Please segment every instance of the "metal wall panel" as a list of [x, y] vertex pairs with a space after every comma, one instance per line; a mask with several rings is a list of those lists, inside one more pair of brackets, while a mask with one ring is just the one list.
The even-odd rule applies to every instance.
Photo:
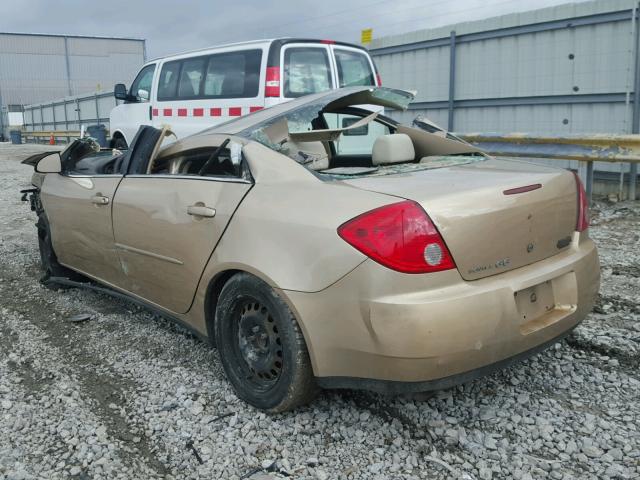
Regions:
[[[461, 108], [456, 111], [456, 131], [462, 133], [525, 132], [540, 135], [557, 135], [588, 134], [614, 131], [625, 132], [631, 121], [631, 106], [623, 103], [611, 104], [602, 104], [552, 105], [532, 105], [500, 107]], [[417, 115], [424, 115], [440, 125], [446, 124], [446, 109], [430, 110], [415, 109], [402, 112], [392, 112], [390, 116], [401, 122], [410, 124]], [[620, 168], [618, 164], [598, 163], [598, 171], [620, 172]], [[548, 161], [541, 162], [566, 167], [577, 168], [578, 162], [568, 162]], [[570, 120], [565, 124], [564, 119]]]
[[383, 85], [418, 91], [416, 101], [429, 101], [440, 100], [448, 97], [449, 53], [449, 47], [439, 47], [396, 54], [379, 56], [375, 58], [376, 64], [381, 74]]
[[[417, 103], [406, 112], [387, 112], [391, 117], [408, 124], [420, 113], [444, 127], [448, 126], [451, 115], [451, 130], [458, 132], [506, 133], [521, 132], [543, 135], [606, 133], [630, 133], [634, 131], [632, 123], [634, 104], [635, 65], [637, 57], [638, 2], [634, 0], [598, 0], [565, 5], [377, 39], [372, 44], [371, 52], [378, 65], [384, 83], [394, 87], [418, 90]], [[615, 164], [599, 163], [596, 169], [618, 173], [623, 167]], [[450, 82], [449, 63], [452, 53], [454, 60], [454, 82]], [[452, 30], [456, 35], [455, 50], [449, 47], [449, 34]], [[565, 162], [566, 166], [577, 167], [577, 162]]]
[[491, 98], [521, 96], [625, 92], [632, 89], [632, 48], [633, 44], [632, 23], [628, 21], [585, 26], [471, 42], [459, 45], [456, 54], [456, 98]]
[[64, 38], [59, 36], [47, 36], [27, 35], [4, 33], [0, 33], [0, 54], [5, 53], [24, 54], [29, 55], [33, 54], [44, 55], [64, 55]]
[[[144, 62], [145, 49], [144, 40], [49, 35], [9, 34], [0, 32], [0, 91], [2, 95], [0, 108], [9, 104], [30, 105], [48, 101], [50, 106], [46, 109], [44, 123], [52, 128], [54, 112], [58, 130], [65, 128], [65, 106], [51, 107], [50, 101], [71, 95], [75, 96], [95, 92], [111, 92], [115, 83], [130, 83]], [[86, 102], [80, 113], [81, 118], [96, 118], [96, 108], [94, 99]], [[106, 118], [115, 101], [112, 96], [109, 101], [99, 97], [100, 117]], [[66, 105], [66, 113], [70, 128], [79, 128], [77, 121], [78, 112], [70, 105]], [[34, 118], [31, 122], [30, 117], [25, 114], [25, 122], [39, 125], [37, 130], [44, 130], [38, 111], [33, 110]]]

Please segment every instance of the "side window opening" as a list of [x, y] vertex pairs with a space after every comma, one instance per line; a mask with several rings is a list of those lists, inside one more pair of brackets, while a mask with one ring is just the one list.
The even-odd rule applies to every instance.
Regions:
[[124, 154], [120, 153], [114, 154], [114, 150], [110, 149], [101, 149], [99, 144], [92, 138], [75, 139], [61, 154], [61, 173], [64, 175], [76, 175], [91, 176], [117, 174], [120, 173], [119, 168]]
[[[189, 150], [164, 157], [159, 157], [155, 161], [150, 175], [168, 175], [218, 177], [241, 177], [241, 169], [240, 165], [234, 165], [231, 159], [231, 148], [225, 147], [220, 150], [213, 161], [209, 161], [219, 148], [215, 146]], [[206, 171], [199, 173], [206, 164]]]

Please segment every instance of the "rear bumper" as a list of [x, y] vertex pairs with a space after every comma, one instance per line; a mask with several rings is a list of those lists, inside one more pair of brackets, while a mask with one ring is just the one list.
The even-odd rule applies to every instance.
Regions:
[[598, 292], [600, 275], [597, 252], [591, 239], [576, 234], [569, 249], [548, 259], [501, 274], [469, 282], [463, 280], [456, 270], [427, 275], [406, 275], [391, 271], [368, 260], [326, 290], [316, 293], [284, 292], [301, 323], [309, 349], [315, 373], [321, 385], [329, 387], [358, 387], [386, 391], [416, 391], [442, 388], [480, 376], [509, 362], [537, 351], [567, 334], [590, 312]]
[[526, 359], [542, 351], [565, 338], [573, 331], [574, 326], [551, 340], [528, 350], [494, 363], [461, 373], [438, 379], [432, 380], [412, 382], [350, 377], [318, 377], [317, 381], [322, 388], [331, 389], [348, 389], [367, 390], [385, 394], [394, 394], [413, 393], [447, 389], [457, 385], [463, 384], [482, 377]]

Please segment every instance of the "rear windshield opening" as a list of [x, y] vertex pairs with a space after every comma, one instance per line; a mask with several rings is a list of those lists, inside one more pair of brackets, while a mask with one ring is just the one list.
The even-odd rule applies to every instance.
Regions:
[[[364, 117], [350, 113], [334, 112], [318, 112], [317, 107], [311, 106], [291, 112], [282, 119], [287, 123], [275, 137], [272, 129], [276, 122], [270, 122], [266, 125], [244, 133], [249, 137], [289, 157], [313, 172], [322, 180], [341, 180], [366, 176], [381, 176], [462, 165], [485, 160], [486, 156], [461, 141], [459, 152], [449, 144], [443, 150], [434, 145], [426, 145], [417, 143], [406, 134], [406, 129], [398, 131], [399, 126], [389, 119], [376, 118], [364, 125], [351, 126]], [[375, 159], [373, 153], [374, 147], [379, 139], [389, 143], [388, 137], [403, 137], [404, 141], [413, 144], [409, 149], [412, 153], [404, 155], [391, 150], [388, 157]], [[319, 138], [298, 138], [296, 134], [312, 132], [319, 129]], [[325, 137], [328, 131], [336, 132], [347, 128], [339, 134], [334, 134], [330, 139]], [[426, 131], [417, 135], [432, 135]]]

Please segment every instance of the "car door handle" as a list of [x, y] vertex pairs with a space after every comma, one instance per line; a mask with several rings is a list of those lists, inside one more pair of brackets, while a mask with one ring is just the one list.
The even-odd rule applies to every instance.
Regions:
[[204, 217], [214, 217], [216, 213], [215, 209], [202, 205], [192, 205], [187, 207], [187, 213], [190, 215]]
[[109, 204], [109, 198], [105, 196], [100, 195], [96, 195], [91, 197], [91, 202], [98, 205], [105, 205]]

